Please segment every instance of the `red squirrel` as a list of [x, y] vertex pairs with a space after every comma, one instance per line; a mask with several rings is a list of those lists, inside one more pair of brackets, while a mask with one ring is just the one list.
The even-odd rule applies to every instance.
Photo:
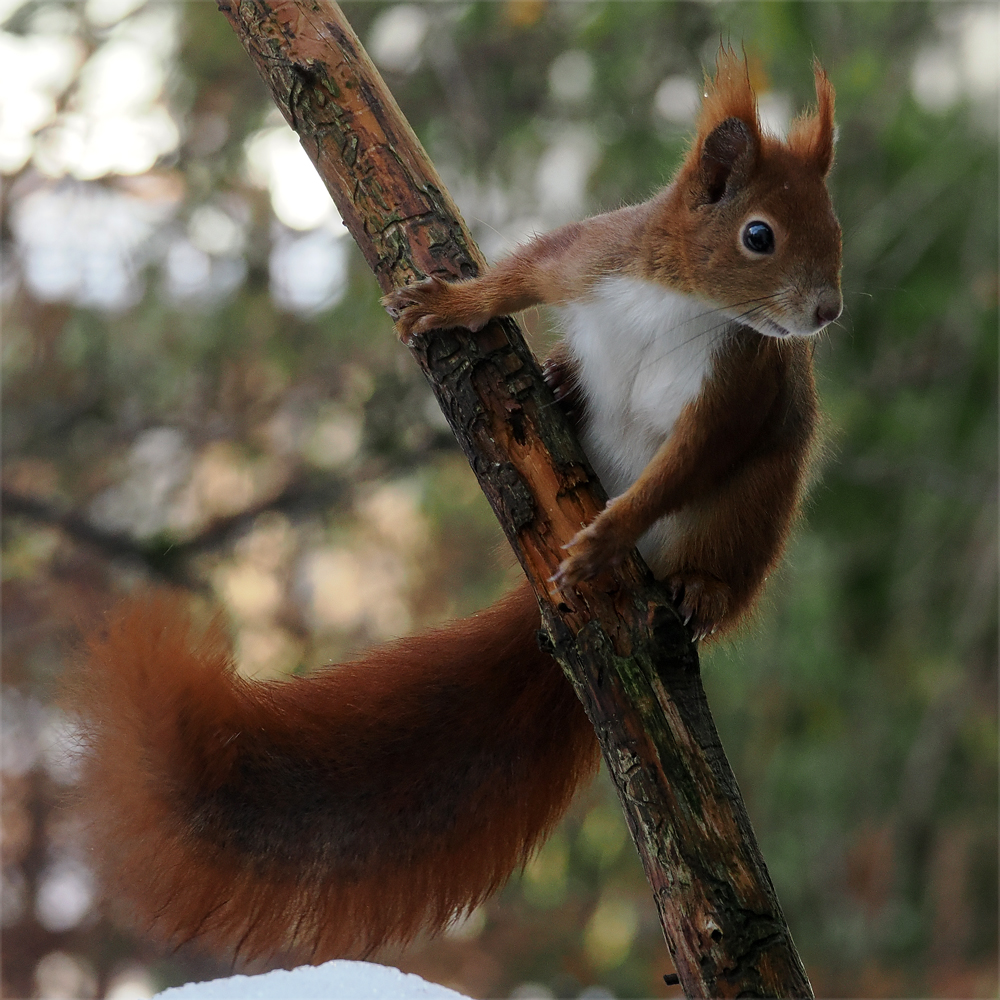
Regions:
[[[131, 598], [87, 637], [74, 692], [85, 745], [82, 787], [95, 866], [109, 896], [122, 902], [142, 928], [176, 944], [196, 938], [211, 950], [239, 957], [313, 961], [358, 954], [443, 928], [494, 893], [550, 832], [600, 757], [593, 729], [558, 665], [538, 646], [539, 611], [525, 583], [491, 608], [438, 630], [379, 647], [361, 659], [287, 681], [250, 682], [236, 674], [222, 625], [198, 632], [176, 596]], [[656, 576], [667, 582], [696, 640], [731, 629], [746, 616], [781, 551], [797, 513], [817, 418], [810, 339], [840, 314], [841, 233], [825, 183], [834, 152], [833, 87], [816, 65], [817, 110], [795, 121], [785, 141], [762, 132], [746, 65], [723, 51], [702, 103], [696, 137], [672, 182], [648, 201], [540, 235], [479, 277], [451, 284], [434, 277], [396, 291], [384, 300], [403, 338], [450, 326], [481, 327], [488, 319], [544, 302], [554, 306], [566, 332], [547, 369], [557, 395], [570, 408], [588, 457], [614, 501], [573, 539], [553, 584], [564, 590], [613, 563], [636, 543]]]

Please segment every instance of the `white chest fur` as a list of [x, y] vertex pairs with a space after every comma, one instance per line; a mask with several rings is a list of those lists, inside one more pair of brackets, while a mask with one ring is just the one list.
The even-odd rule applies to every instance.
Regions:
[[586, 402], [587, 420], [581, 436], [587, 455], [611, 496], [621, 493], [632, 483], [670, 434], [684, 406], [697, 397], [711, 368], [712, 354], [732, 322], [709, 303], [635, 278], [610, 277], [600, 280], [589, 297], [559, 308], [568, 344], [577, 364]]
[[[567, 342], [576, 361], [586, 404], [586, 420], [581, 432], [581, 443], [610, 497], [624, 492], [636, 479], [672, 431], [683, 408], [698, 396], [711, 369], [713, 353], [731, 328], [732, 321], [710, 303], [633, 278], [607, 276], [596, 285], [591, 296], [559, 308]], [[639, 548], [658, 577], [670, 571], [670, 550], [678, 528], [676, 516], [662, 519], [642, 539]]]

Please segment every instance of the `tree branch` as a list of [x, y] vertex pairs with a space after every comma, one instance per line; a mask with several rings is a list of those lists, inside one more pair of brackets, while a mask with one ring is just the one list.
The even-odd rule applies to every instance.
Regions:
[[[809, 997], [813, 994], [783, 917], [705, 699], [696, 654], [673, 607], [635, 554], [617, 571], [583, 587], [570, 606], [546, 582], [562, 560], [562, 545], [603, 508], [606, 498], [513, 319], [491, 321], [482, 331], [446, 330], [417, 339], [411, 347], [538, 596], [549, 647], [563, 667], [592, 720], [654, 894], [664, 933], [686, 995], [693, 997], [750, 996]], [[322, 177], [384, 292], [430, 273], [452, 278], [476, 275], [486, 264], [427, 156], [338, 7], [330, 0], [221, 0], [220, 5]]]
[[69, 539], [95, 548], [108, 558], [121, 559], [140, 564], [150, 574], [172, 585], [207, 592], [209, 588], [191, 572], [188, 564], [193, 557], [223, 548], [249, 531], [260, 514], [273, 512], [298, 517], [329, 508], [342, 500], [349, 484], [340, 476], [309, 476], [299, 475], [285, 485], [280, 492], [235, 513], [215, 518], [201, 531], [191, 537], [177, 540], [165, 532], [146, 538], [137, 538], [128, 532], [103, 529], [78, 511], [62, 509], [53, 503], [4, 488], [0, 492], [0, 501], [4, 514], [26, 517], [34, 522], [60, 528]]

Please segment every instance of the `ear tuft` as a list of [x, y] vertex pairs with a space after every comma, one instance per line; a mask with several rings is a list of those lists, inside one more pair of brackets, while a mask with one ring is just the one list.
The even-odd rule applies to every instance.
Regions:
[[814, 165], [824, 177], [832, 166], [836, 136], [834, 121], [834, 89], [820, 63], [817, 59], [814, 63], [814, 78], [817, 101], [816, 110], [798, 118], [793, 124], [787, 140], [789, 148], [798, 156]]
[[738, 57], [732, 48], [721, 47], [718, 53], [714, 78], [706, 78], [704, 97], [698, 119], [698, 135], [692, 152], [698, 157], [698, 171], [709, 202], [714, 203], [721, 199], [731, 184], [749, 174], [760, 145], [760, 133], [755, 95], [751, 86], [746, 60]]
[[720, 48], [717, 58], [715, 77], [706, 77], [704, 96], [697, 122], [698, 140], [703, 141], [714, 128], [728, 118], [738, 118], [744, 122], [754, 137], [759, 136], [759, 128], [756, 97], [750, 83], [748, 66], [746, 60], [738, 57], [732, 48]]
[[701, 148], [701, 176], [709, 203], [715, 203], [722, 199], [731, 180], [741, 178], [747, 173], [756, 149], [754, 137], [749, 126], [741, 118], [731, 117], [718, 124], [703, 140]]

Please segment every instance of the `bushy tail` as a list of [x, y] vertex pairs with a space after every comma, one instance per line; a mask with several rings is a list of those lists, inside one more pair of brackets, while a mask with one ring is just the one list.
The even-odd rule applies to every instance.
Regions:
[[163, 595], [128, 601], [88, 638], [75, 694], [85, 740], [83, 793], [99, 875], [111, 897], [125, 903], [145, 929], [176, 943], [198, 937], [213, 951], [252, 959], [279, 954], [304, 962], [368, 953], [384, 944], [405, 942], [421, 930], [438, 930], [497, 890], [559, 820], [576, 786], [598, 766], [595, 733], [557, 663], [537, 648], [538, 608], [526, 583], [487, 610], [444, 628], [378, 648], [365, 658], [285, 681], [249, 682], [236, 674], [222, 625], [198, 632], [180, 598]]

